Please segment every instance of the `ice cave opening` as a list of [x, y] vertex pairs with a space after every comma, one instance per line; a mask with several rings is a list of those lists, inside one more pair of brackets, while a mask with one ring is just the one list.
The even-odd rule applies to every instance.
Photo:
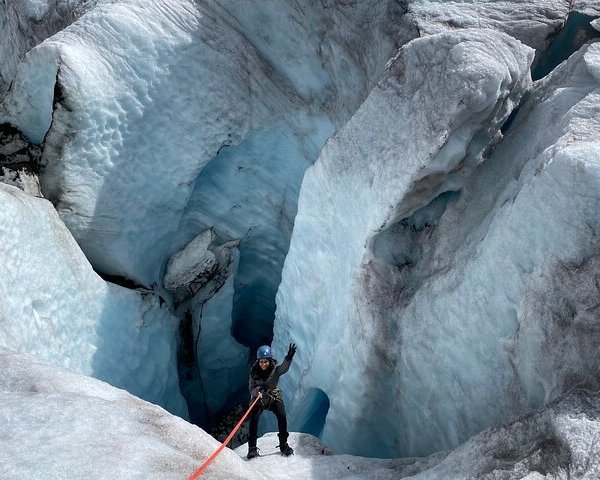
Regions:
[[295, 431], [309, 433], [319, 438], [322, 434], [330, 404], [330, 400], [324, 391], [318, 388], [310, 388], [299, 402], [292, 422]]

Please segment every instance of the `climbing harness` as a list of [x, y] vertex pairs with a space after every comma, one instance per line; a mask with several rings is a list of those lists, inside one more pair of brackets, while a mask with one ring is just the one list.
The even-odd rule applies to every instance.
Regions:
[[282, 391], [278, 388], [274, 388], [265, 393], [266, 395], [263, 394], [261, 401], [261, 405], [264, 410], [269, 410], [273, 403], [278, 401], [283, 403], [283, 396]]
[[262, 394], [260, 392], [259, 394], [229, 435], [223, 442], [217, 450], [204, 462], [192, 475], [188, 477], [188, 480], [195, 480], [221, 452], [231, 440], [237, 431], [241, 426], [244, 422], [252, 409], [256, 404], [258, 400], [262, 398]]

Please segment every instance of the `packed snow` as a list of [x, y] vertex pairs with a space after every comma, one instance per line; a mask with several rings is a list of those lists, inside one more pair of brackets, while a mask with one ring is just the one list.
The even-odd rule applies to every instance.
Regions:
[[[113, 479], [155, 479], [165, 480], [187, 478], [218, 448], [219, 443], [200, 429], [158, 407], [102, 382], [41, 361], [35, 357], [0, 348], [0, 436], [3, 448], [0, 454], [0, 477], [6, 480], [26, 478]], [[598, 394], [580, 390], [574, 392], [546, 409], [522, 418], [514, 424], [483, 432], [452, 452], [439, 453], [426, 458], [378, 459], [336, 454], [312, 435], [292, 433], [289, 440], [295, 449], [293, 457], [282, 457], [275, 448], [279, 440], [273, 432], [258, 439], [261, 456], [251, 461], [246, 461], [247, 446], [243, 445], [234, 451], [226, 448], [199, 478], [213, 479], [326, 480], [393, 480], [404, 478], [417, 480], [480, 479], [596, 479], [600, 473], [600, 450], [596, 440], [600, 415], [600, 398]]]

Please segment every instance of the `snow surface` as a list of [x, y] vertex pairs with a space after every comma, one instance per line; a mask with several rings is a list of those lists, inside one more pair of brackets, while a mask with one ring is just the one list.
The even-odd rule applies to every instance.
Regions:
[[0, 346], [23, 352], [31, 353], [81, 373], [94, 376], [161, 405], [175, 413], [187, 417], [187, 408], [179, 392], [176, 359], [177, 345], [175, 336], [178, 322], [154, 293], [130, 290], [105, 282], [93, 270], [70, 233], [48, 200], [33, 197], [16, 188], [0, 183], [0, 259], [0, 297]]
[[[0, 477], [6, 480], [26, 478], [79, 479], [156, 479], [164, 480], [188, 478], [220, 444], [205, 432], [160, 408], [100, 381], [79, 375], [25, 354], [18, 354], [0, 347], [0, 437], [3, 447], [0, 453]], [[409, 478], [417, 480], [500, 479], [596, 479], [600, 473], [600, 451], [596, 440], [600, 415], [600, 398], [597, 392], [575, 391], [543, 411], [533, 413], [511, 425], [483, 432], [452, 452], [433, 455], [422, 459], [377, 459], [335, 454], [311, 435], [291, 433], [290, 440], [296, 455], [283, 458], [276, 450], [278, 439], [274, 433], [259, 438], [260, 457], [246, 462], [247, 445], [233, 451], [226, 448], [199, 478], [243, 480], [259, 478], [277, 480], [387, 480]]]

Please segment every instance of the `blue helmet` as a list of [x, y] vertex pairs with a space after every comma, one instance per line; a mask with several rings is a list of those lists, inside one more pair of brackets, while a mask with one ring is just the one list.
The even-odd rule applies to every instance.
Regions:
[[258, 348], [256, 356], [257, 358], [258, 359], [273, 358], [271, 347], [267, 345], [263, 345]]

